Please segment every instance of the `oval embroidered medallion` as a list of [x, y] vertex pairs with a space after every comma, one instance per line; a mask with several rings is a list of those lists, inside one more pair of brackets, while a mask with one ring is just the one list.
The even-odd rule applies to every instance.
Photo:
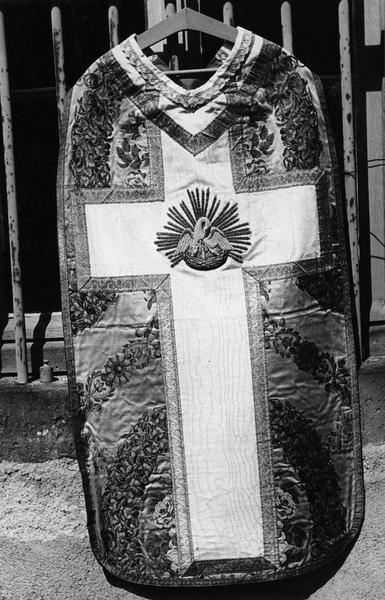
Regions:
[[170, 260], [172, 268], [176, 266], [182, 260], [191, 268], [197, 270], [213, 270], [223, 265], [229, 257], [239, 263], [243, 263], [243, 255], [250, 244], [251, 232], [247, 223], [240, 223], [237, 203], [227, 202], [223, 205], [216, 195], [210, 202], [210, 191], [208, 187], [206, 190], [187, 190], [190, 206], [185, 201], [181, 202], [179, 211], [175, 206], [168, 209], [169, 222], [164, 227], [165, 231], [157, 233], [157, 240], [155, 241], [158, 251], [163, 252]]

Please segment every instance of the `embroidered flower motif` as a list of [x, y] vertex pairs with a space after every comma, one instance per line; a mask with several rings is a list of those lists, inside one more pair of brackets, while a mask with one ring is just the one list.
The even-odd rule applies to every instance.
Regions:
[[76, 107], [76, 117], [71, 130], [72, 151], [68, 169], [72, 172], [75, 187], [86, 188], [105, 188], [111, 186], [111, 177], [109, 165], [109, 159], [113, 128], [113, 122], [117, 115], [122, 98], [127, 97], [129, 90], [133, 87], [133, 83], [110, 54], [99, 61], [97, 71], [84, 74], [83, 79], [85, 90]]
[[283, 521], [290, 518], [294, 515], [296, 511], [296, 507], [293, 499], [291, 495], [280, 488], [276, 486], [275, 490], [276, 508], [279, 519]]
[[[311, 420], [307, 418], [287, 400], [270, 398], [269, 407], [273, 448], [281, 448], [287, 460], [298, 473], [310, 504], [310, 516], [313, 523], [312, 531], [311, 552], [313, 557], [323, 556], [329, 550], [331, 545], [343, 537], [346, 531], [346, 510], [341, 501], [339, 479], [331, 459], [330, 448], [322, 443], [319, 433]], [[282, 524], [287, 523], [283, 519]]]
[[226, 95], [228, 104], [231, 108], [232, 111], [243, 117], [247, 117], [251, 124], [255, 124], [259, 121], [264, 122], [266, 119], [273, 111], [272, 105], [268, 102], [268, 98], [266, 92], [263, 88], [259, 88], [255, 94], [241, 94], [238, 92], [228, 92]]
[[166, 554], [166, 558], [171, 562], [171, 567], [170, 565], [171, 570], [175, 573], [179, 573], [180, 567], [178, 561], [178, 554], [177, 547], [176, 543], [172, 540], [170, 540], [169, 543], [169, 549]]
[[[177, 571], [171, 560], [175, 558], [176, 533], [173, 519], [172, 486], [168, 440], [166, 410], [164, 405], [144, 412], [135, 425], [121, 438], [114, 458], [108, 468], [105, 489], [103, 494], [101, 513], [104, 534], [106, 559], [126, 578], [137, 582], [145, 578], [174, 577]], [[159, 501], [159, 491], [165, 493], [163, 500]], [[166, 556], [170, 550], [169, 560]]]
[[287, 553], [290, 548], [290, 546], [287, 541], [284, 531], [284, 522], [293, 517], [296, 511], [296, 507], [293, 499], [291, 495], [280, 488], [276, 486], [275, 489], [275, 499], [277, 519], [278, 546], [279, 560], [281, 564], [285, 564], [287, 561]]
[[149, 310], [153, 309], [150, 317], [145, 326], [139, 327], [135, 330], [135, 338], [131, 338], [120, 353], [110, 356], [104, 365], [103, 370], [94, 370], [87, 378], [86, 383], [77, 382], [77, 389], [80, 408], [86, 417], [90, 411], [101, 411], [105, 402], [112, 398], [115, 390], [114, 385], [121, 385], [129, 381], [134, 370], [144, 368], [150, 361], [161, 357], [161, 348], [159, 336], [159, 330], [158, 313], [156, 305], [156, 294], [155, 290], [150, 290], [144, 299]]
[[304, 340], [300, 342], [294, 342], [293, 347], [293, 358], [295, 363], [300, 370], [308, 371], [316, 368], [319, 362], [319, 352], [317, 346], [312, 342], [306, 341], [308, 340]]
[[353, 448], [354, 437], [353, 420], [353, 413], [351, 408], [343, 407], [336, 421], [336, 430], [327, 430], [323, 435], [324, 443], [330, 446], [332, 452], [337, 453], [335, 452], [342, 453], [351, 452]]
[[267, 159], [274, 153], [274, 134], [272, 131], [270, 134], [265, 123], [257, 121], [254, 125], [250, 124], [244, 128], [244, 144], [246, 169], [247, 175], [262, 175], [268, 172], [270, 169]]
[[[273, 467], [276, 495], [277, 537], [280, 538], [280, 532], [284, 533], [288, 548], [281, 547], [281, 551], [285, 553], [287, 559], [285, 565], [289, 568], [294, 568], [302, 564], [305, 560], [310, 559], [310, 540], [313, 522], [312, 524], [310, 512], [310, 506], [303, 483], [301, 483], [301, 474], [295, 470], [288, 460], [281, 448], [276, 448], [273, 454]], [[284, 511], [280, 510], [281, 506], [280, 501], [281, 495], [279, 491], [281, 489], [283, 499]], [[290, 498], [283, 496], [286, 492]], [[282, 544], [285, 540], [281, 539]]]
[[110, 356], [104, 366], [104, 370], [103, 377], [104, 381], [109, 384], [116, 384], [120, 385], [125, 382], [129, 380], [132, 372], [132, 363], [130, 359], [123, 353], [119, 353], [111, 357]]
[[78, 292], [73, 289], [70, 293], [70, 314], [71, 326], [73, 334], [77, 334], [87, 328], [91, 327], [99, 318], [109, 305], [116, 302], [118, 297], [114, 292], [102, 291]]
[[130, 342], [124, 346], [124, 353], [125, 357], [129, 362], [133, 366], [138, 369], [141, 369], [147, 365], [151, 357], [150, 348], [147, 338], [141, 340], [130, 340]]
[[168, 528], [173, 525], [174, 521], [174, 508], [173, 501], [170, 495], [167, 495], [156, 505], [154, 511], [152, 520], [157, 527], [162, 528]]
[[279, 561], [282, 565], [286, 563], [287, 561], [287, 553], [290, 547], [286, 540], [285, 534], [284, 534], [283, 530], [283, 526], [282, 522], [278, 520], [277, 522], [278, 536], [278, 549]]
[[276, 353], [283, 358], [292, 358], [300, 370], [310, 372], [315, 380], [324, 385], [326, 391], [329, 392], [333, 391], [337, 393], [345, 406], [350, 406], [351, 402], [350, 385], [350, 373], [346, 366], [346, 362], [344, 358], [336, 359], [327, 352], [320, 353], [316, 345], [312, 342], [303, 339], [301, 335], [294, 329], [286, 326], [286, 320], [282, 318], [278, 320], [270, 316], [266, 309], [263, 309], [265, 336], [265, 348], [268, 349], [274, 348]]
[[104, 373], [99, 370], [95, 370], [88, 376], [85, 384], [81, 383], [77, 383], [77, 391], [79, 399], [79, 405], [85, 416], [92, 410], [98, 411], [102, 410], [103, 403], [112, 398], [114, 391], [113, 385], [106, 382], [104, 378]]
[[121, 130], [125, 133], [120, 146], [117, 147], [116, 152], [120, 160], [118, 163], [119, 167], [126, 170], [126, 185], [134, 187], [144, 187], [148, 185], [149, 169], [149, 154], [147, 138], [147, 133], [145, 125], [145, 119], [142, 115], [133, 113], [128, 116], [124, 124], [121, 125]]
[[281, 138], [284, 146], [283, 157], [283, 163], [286, 170], [299, 169], [310, 169], [318, 165], [322, 149], [322, 145], [319, 136], [318, 117], [308, 85], [307, 81], [301, 77], [297, 69], [299, 65], [298, 61], [292, 56], [282, 52], [274, 62], [266, 88], [267, 100], [274, 107], [276, 120], [280, 127]]
[[346, 384], [346, 381], [349, 376], [349, 371], [346, 367], [346, 360], [343, 358], [337, 360], [328, 353], [322, 353], [314, 373], [315, 378], [320, 382], [324, 383], [327, 390], [338, 389], [341, 385]]

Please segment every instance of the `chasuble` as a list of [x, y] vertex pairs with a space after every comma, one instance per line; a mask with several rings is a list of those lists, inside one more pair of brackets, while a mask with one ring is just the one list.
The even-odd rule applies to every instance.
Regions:
[[143, 54], [134, 35], [98, 59], [75, 84], [67, 99], [58, 180], [60, 253], [66, 350], [77, 454], [83, 479], [91, 544], [97, 559], [108, 571], [127, 581], [152, 585], [193, 586], [270, 580], [299, 574], [321, 566], [343, 551], [358, 532], [363, 516], [362, 470], [350, 284], [336, 159], [319, 80], [289, 52], [239, 27], [235, 45], [224, 44], [214, 58], [215, 73], [197, 89], [185, 89], [164, 74], [158, 57]]

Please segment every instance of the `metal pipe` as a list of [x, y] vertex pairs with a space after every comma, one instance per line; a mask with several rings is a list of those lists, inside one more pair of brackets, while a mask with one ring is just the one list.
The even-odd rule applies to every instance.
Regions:
[[64, 63], [64, 52], [63, 35], [61, 11], [58, 7], [54, 6], [51, 11], [51, 23], [53, 47], [55, 74], [58, 119], [59, 135], [61, 134], [61, 128], [64, 109], [66, 90]]
[[356, 307], [359, 335], [361, 341], [360, 287], [359, 270], [359, 235], [358, 204], [355, 173], [356, 175], [355, 142], [353, 112], [353, 103], [351, 57], [350, 33], [349, 0], [340, 0], [338, 13], [339, 17], [339, 32], [341, 83], [343, 134], [345, 185], [346, 203], [348, 222], [354, 294]]
[[18, 383], [28, 383], [27, 353], [25, 327], [25, 320], [23, 307], [20, 259], [19, 229], [18, 222], [16, 187], [14, 159], [12, 125], [12, 119], [9, 84], [4, 19], [3, 13], [0, 11], [0, 97], [2, 121], [7, 198], [10, 254], [12, 282], [12, 289], [16, 356], [17, 378]]
[[119, 44], [119, 38], [118, 34], [119, 20], [118, 7], [111, 5], [108, 10], [109, 37], [110, 49]]
[[223, 22], [228, 25], [233, 26], [234, 24], [234, 18], [233, 3], [231, 2], [226, 1], [223, 6]]
[[283, 47], [287, 49], [291, 53], [293, 53], [293, 42], [292, 23], [292, 19], [291, 4], [287, 1], [283, 1], [281, 5], [281, 15], [282, 37], [282, 41]]
[[[166, 75], [184, 75], [201, 74], [205, 74], [214, 73], [218, 70], [214, 68], [207, 68], [185, 69], [180, 69], [176, 67], [176, 69], [162, 71]], [[174, 58], [173, 60], [173, 64], [177, 64]]]

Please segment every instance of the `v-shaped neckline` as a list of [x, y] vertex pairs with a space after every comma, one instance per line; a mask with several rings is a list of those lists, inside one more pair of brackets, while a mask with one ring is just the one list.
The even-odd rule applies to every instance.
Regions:
[[200, 86], [192, 89], [187, 89], [177, 84], [152, 62], [148, 56], [142, 51], [136, 40], [136, 33], [132, 35], [120, 45], [121, 50], [140, 75], [164, 96], [176, 103], [193, 110], [218, 96], [225, 85], [235, 74], [244, 62], [246, 55], [250, 50], [253, 34], [241, 27], [237, 27], [238, 34], [234, 44], [228, 52], [228, 42], [224, 42], [216, 54], [217, 56], [226, 55], [219, 66], [210, 78]]
[[[193, 134], [186, 130], [171, 117], [168, 112], [159, 108], [159, 90], [154, 89], [143, 92], [139, 87], [135, 92], [131, 92], [130, 99], [142, 113], [148, 119], [194, 156], [200, 153], [217, 141], [228, 128], [243, 119], [243, 115], [236, 108], [232, 100], [228, 100], [223, 109], [201, 130]], [[277, 52], [278, 46], [263, 39], [258, 54], [254, 58], [235, 95], [238, 99], [245, 93], [248, 97], [251, 103], [250, 90], [250, 84], [255, 91], [263, 85], [267, 78]], [[224, 94], [231, 90], [223, 89]]]
[[[237, 104], [245, 94], [249, 103], [253, 101], [252, 96], [267, 80], [273, 61], [280, 47], [240, 27], [239, 43], [222, 62], [226, 69], [218, 68], [209, 86], [204, 85], [193, 90], [187, 90], [178, 86], [180, 93], [167, 84], [172, 81], [146, 56], [140, 57], [131, 49], [130, 38], [110, 51], [109, 56], [115, 71], [115, 77], [124, 81], [127, 88], [128, 97], [142, 114], [192, 155], [196, 156], [216, 142], [225, 131], [243, 117], [237, 108]], [[207, 110], [211, 112], [213, 108], [213, 100], [222, 94], [226, 95], [226, 100], [210, 122], [200, 130], [194, 133], [187, 130], [173, 118], [169, 111], [160, 106], [160, 96], [166, 96], [171, 102], [170, 107], [179, 105], [182, 110], [193, 113], [199, 108], [208, 105]], [[216, 54], [223, 54], [224, 45]], [[168, 81], [164, 81], [163, 75]]]

